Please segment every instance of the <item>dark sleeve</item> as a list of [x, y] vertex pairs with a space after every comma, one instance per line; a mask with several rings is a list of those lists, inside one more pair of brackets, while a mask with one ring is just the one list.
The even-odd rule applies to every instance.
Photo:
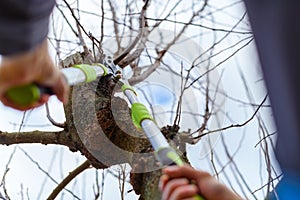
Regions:
[[300, 1], [272, 0], [245, 0], [247, 9], [255, 38], [266, 83], [269, 92], [275, 120], [278, 132], [276, 152], [277, 158], [284, 173], [292, 173], [297, 174], [300, 178], [300, 23]]
[[0, 3], [0, 54], [4, 55], [8, 55], [15, 54], [23, 52], [32, 48], [43, 41], [46, 37], [48, 33], [49, 17], [52, 11], [55, 4], [55, 0], [1, 0]]

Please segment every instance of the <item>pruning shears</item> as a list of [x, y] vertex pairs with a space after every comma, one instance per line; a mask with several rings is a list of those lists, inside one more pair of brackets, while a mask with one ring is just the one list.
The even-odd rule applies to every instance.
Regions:
[[[109, 74], [116, 74], [116, 68], [112, 69], [110, 63], [112, 60], [109, 55], [103, 64], [98, 63], [90, 65], [86, 64], [82, 64], [74, 65], [69, 68], [65, 68], [61, 70], [62, 74], [63, 74], [68, 85], [71, 86], [83, 83], [91, 82], [97, 79], [96, 78], [101, 76], [105, 76]], [[8, 99], [18, 105], [22, 106], [26, 106], [31, 105], [36, 102], [40, 99], [42, 94], [46, 94], [53, 95], [53, 91], [50, 88], [34, 83], [29, 84], [12, 88], [7, 91], [6, 95]]]
[[[126, 78], [122, 74], [122, 69], [113, 63], [112, 57], [108, 56], [104, 59], [103, 65], [99, 63], [90, 65], [85, 64], [75, 65], [69, 68], [65, 68], [61, 70], [65, 77], [67, 82], [70, 86], [86, 82], [90, 82], [96, 80], [99, 76], [113, 75], [117, 79], [122, 82], [122, 90], [129, 101], [131, 105], [131, 110], [132, 120], [135, 126], [143, 130], [154, 149], [157, 160], [161, 163], [162, 166], [176, 165], [181, 166], [184, 164], [177, 152], [171, 147], [155, 122], [147, 108], [138, 99], [137, 94], [134, 89], [129, 84]], [[7, 97], [12, 101], [23, 106], [30, 105], [36, 101], [38, 101], [42, 94], [45, 93], [52, 95], [53, 93], [50, 88], [46, 88], [33, 83], [31, 84], [10, 89], [7, 93]], [[194, 200], [203, 200], [205, 199], [199, 195], [194, 196]]]

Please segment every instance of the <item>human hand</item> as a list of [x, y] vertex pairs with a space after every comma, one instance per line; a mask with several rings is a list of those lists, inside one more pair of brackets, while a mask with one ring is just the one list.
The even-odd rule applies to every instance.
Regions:
[[46, 94], [42, 95], [39, 101], [27, 106], [16, 105], [15, 103], [10, 101], [6, 98], [5, 93], [11, 88], [16, 86], [20, 86], [32, 83], [36, 83], [41, 85], [47, 87], [51, 88], [53, 92], [57, 95], [58, 99], [64, 103], [67, 103], [69, 88], [64, 78], [59, 69], [55, 67], [49, 55], [47, 44], [46, 40], [34, 49], [30, 51], [20, 55], [11, 56], [3, 57], [2, 61], [0, 65], [0, 101], [7, 106], [17, 109], [21, 110], [25, 110], [37, 107], [48, 101], [49, 95]]
[[[186, 165], [184, 166], [172, 166], [166, 167], [163, 171], [164, 175], [161, 176], [159, 184], [159, 187], [162, 192], [162, 200], [192, 200], [196, 194], [200, 194], [206, 200], [241, 200], [243, 199], [218, 181], [212, 176], [208, 173], [203, 171], [193, 169], [192, 167]], [[192, 180], [195, 184], [191, 184]]]

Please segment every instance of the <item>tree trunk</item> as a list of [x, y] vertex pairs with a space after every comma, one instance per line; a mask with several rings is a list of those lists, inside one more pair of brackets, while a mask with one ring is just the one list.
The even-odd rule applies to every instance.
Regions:
[[[73, 151], [79, 150], [90, 162], [96, 168], [104, 168], [119, 164], [129, 163], [132, 168], [130, 181], [136, 194], [141, 194], [140, 199], [151, 200], [160, 199], [160, 193], [158, 189], [158, 183], [161, 173], [159, 164], [156, 159], [151, 146], [147, 139], [143, 136], [143, 132], [137, 130], [134, 126], [132, 122], [129, 108], [125, 100], [118, 97], [114, 97], [114, 92], [119, 91], [120, 85], [110, 75], [100, 78], [96, 81], [72, 87], [69, 98], [69, 103], [64, 107], [65, 111], [68, 136], [73, 141], [75, 149], [70, 149]], [[63, 67], [68, 67], [74, 64], [87, 63], [92, 62], [83, 55], [76, 53], [66, 59], [63, 63]], [[178, 129], [174, 130], [171, 126], [162, 130], [167, 138], [174, 139]], [[177, 142], [181, 139], [179, 137], [172, 142], [177, 141], [175, 146], [182, 146]]]

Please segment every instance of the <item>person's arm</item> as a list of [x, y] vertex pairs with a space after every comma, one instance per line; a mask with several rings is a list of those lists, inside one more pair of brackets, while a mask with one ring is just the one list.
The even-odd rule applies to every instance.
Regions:
[[6, 97], [6, 91], [13, 87], [25, 85], [31, 83], [37, 83], [46, 87], [50, 87], [57, 96], [59, 100], [65, 103], [67, 102], [69, 88], [64, 78], [59, 69], [54, 66], [52, 61], [49, 55], [47, 45], [47, 41], [42, 42], [44, 43], [38, 45], [33, 49], [25, 53], [19, 55], [3, 57], [2, 62], [0, 65], [0, 100], [4, 105], [9, 106], [13, 108], [21, 110], [25, 110], [37, 107], [48, 101], [48, 95], [43, 95], [39, 101], [31, 105], [22, 106], [9, 101]]
[[[160, 180], [159, 187], [162, 191], [162, 200], [175, 200], [192, 199], [196, 194], [200, 193], [202, 197], [206, 200], [242, 200], [242, 198], [222, 184], [213, 177], [208, 173], [203, 171], [193, 169], [192, 167], [186, 165], [181, 167], [177, 166], [171, 166], [163, 169], [164, 176], [163, 174]], [[191, 181], [195, 183], [196, 184], [191, 184]]]
[[3, 57], [0, 66], [0, 100], [6, 105], [17, 109], [24, 110], [36, 107], [47, 101], [48, 97], [47, 95], [42, 96], [39, 102], [28, 106], [23, 106], [17, 105], [7, 99], [5, 95], [6, 91], [12, 87], [19, 86], [31, 83], [37, 83], [51, 88], [53, 91], [61, 101], [66, 102], [68, 94], [68, 87], [65, 82], [63, 77], [58, 68], [55, 67], [49, 55], [46, 38], [48, 32], [49, 18], [55, 4], [55, 0], [10, 0], [8, 1], [0, 1], [0, 53]]

